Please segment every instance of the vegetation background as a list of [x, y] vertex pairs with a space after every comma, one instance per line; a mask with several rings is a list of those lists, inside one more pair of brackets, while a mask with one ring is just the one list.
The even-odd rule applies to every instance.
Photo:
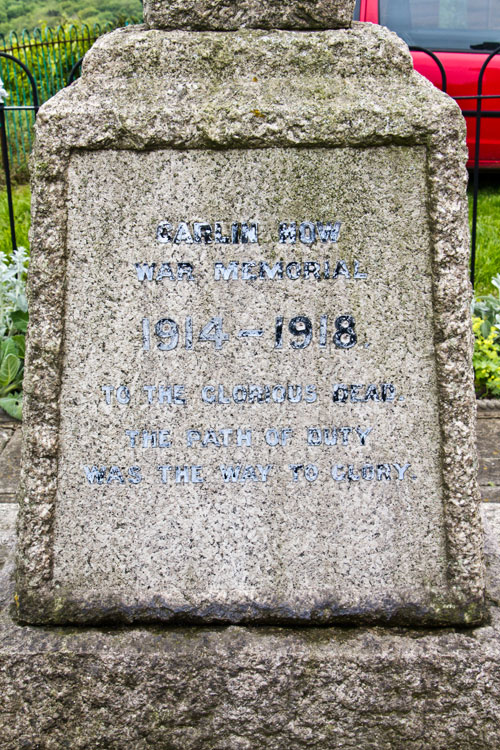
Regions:
[[6, 36], [12, 31], [20, 32], [24, 28], [30, 30], [42, 26], [53, 26], [75, 22], [84, 22], [90, 25], [97, 23], [103, 25], [107, 22], [112, 22], [119, 25], [121, 20], [135, 18], [139, 23], [142, 19], [142, 0], [0, 0], [0, 34]]

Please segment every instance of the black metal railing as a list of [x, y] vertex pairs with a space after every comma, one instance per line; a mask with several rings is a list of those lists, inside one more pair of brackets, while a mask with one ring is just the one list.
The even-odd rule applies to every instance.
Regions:
[[478, 88], [476, 100], [476, 119], [475, 142], [475, 148], [473, 178], [473, 207], [471, 243], [471, 283], [474, 288], [475, 275], [476, 253], [477, 229], [478, 207], [479, 177], [480, 143], [482, 117], [486, 116], [491, 117], [500, 117], [500, 112], [489, 111], [483, 113], [482, 106], [483, 99], [492, 98], [492, 95], [482, 95], [484, 76], [487, 68], [492, 59], [500, 52], [500, 45], [489, 55], [481, 68], [478, 80]]
[[[472, 110], [461, 109], [464, 117], [472, 117], [476, 118], [473, 176], [473, 204], [471, 234], [470, 278], [473, 288], [475, 283], [478, 207], [479, 181], [481, 134], [481, 123], [483, 118], [500, 118], [500, 111], [482, 110], [482, 101], [490, 99], [500, 99], [500, 95], [482, 95], [484, 76], [489, 64], [500, 51], [500, 46], [492, 51], [481, 67], [478, 79], [477, 95], [453, 96], [457, 102], [464, 100], [476, 100], [476, 109]], [[442, 91], [447, 92], [447, 76], [443, 65], [435, 53], [426, 48], [411, 46], [409, 50], [424, 53], [431, 57], [438, 66], [441, 76]]]
[[[475, 279], [478, 209], [481, 133], [482, 118], [500, 118], [500, 111], [483, 110], [482, 102], [489, 99], [500, 99], [500, 94], [486, 95], [482, 93], [483, 88], [484, 76], [490, 63], [500, 52], [500, 46], [490, 53], [481, 68], [478, 80], [477, 94], [453, 97], [456, 101], [465, 100], [476, 100], [476, 108], [471, 110], [462, 110], [464, 117], [474, 117], [476, 122], [475, 135], [475, 146], [473, 170], [473, 208], [472, 212], [470, 276], [473, 287]], [[39, 99], [36, 82], [28, 67], [20, 60], [5, 52], [0, 52], [0, 55], [19, 67], [28, 78], [31, 90], [32, 104], [23, 106], [6, 106], [4, 102], [0, 102], [0, 134], [3, 168], [5, 176], [11, 238], [13, 251], [17, 249], [9, 156], [5, 112], [10, 111], [32, 111], [35, 117], [39, 108]], [[438, 67], [441, 79], [441, 89], [447, 93], [447, 76], [443, 65], [436, 54], [427, 48], [412, 46], [410, 50], [428, 55]], [[79, 58], [73, 66], [68, 77], [67, 85], [72, 84], [80, 72], [83, 58]]]
[[[4, 58], [21, 69], [21, 74], [25, 74], [29, 82], [32, 105], [19, 105], [7, 106], [0, 96], [0, 145], [2, 157], [2, 163], [5, 179], [11, 241], [13, 253], [17, 250], [17, 245], [11, 174], [6, 117], [6, 112], [21, 111], [32, 112], [35, 119], [40, 106], [37, 84], [33, 75], [25, 63], [9, 53], [0, 51], [0, 58]], [[72, 84], [80, 72], [83, 56], [73, 65], [68, 78], [67, 85]]]
[[417, 46], [409, 47], [410, 51], [421, 52], [429, 56], [436, 64], [440, 72], [441, 78], [441, 88], [443, 92], [447, 93], [447, 78], [445, 70], [443, 65], [441, 61], [436, 54], [429, 49]]
[[79, 58], [71, 69], [68, 77], [67, 86], [71, 85], [76, 79], [78, 75], [81, 71], [82, 61], [83, 63], [83, 57]]
[[12, 248], [15, 253], [17, 249], [17, 245], [12, 190], [12, 184], [10, 170], [9, 151], [8, 146], [6, 120], [5, 114], [6, 110], [32, 110], [36, 119], [39, 107], [39, 100], [37, 88], [35, 80], [29, 68], [21, 61], [15, 57], [5, 52], [0, 52], [0, 57], [10, 60], [13, 64], [18, 66], [27, 77], [29, 82], [31, 91], [32, 105], [6, 107], [2, 97], [0, 97], [0, 134], [2, 161], [5, 177], [9, 219]]

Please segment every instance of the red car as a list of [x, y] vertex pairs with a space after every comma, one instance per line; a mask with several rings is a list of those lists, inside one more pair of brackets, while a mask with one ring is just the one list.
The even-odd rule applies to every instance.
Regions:
[[[454, 97], [471, 96], [457, 101], [466, 115], [469, 154], [469, 167], [473, 166], [476, 126], [475, 112], [477, 105], [478, 80], [481, 68], [488, 57], [500, 44], [500, 0], [357, 0], [354, 16], [356, 20], [381, 24], [396, 32], [411, 47], [425, 48], [435, 53], [443, 65], [447, 80], [447, 93]], [[487, 115], [488, 111], [500, 113], [500, 53], [489, 63], [484, 75], [482, 93], [491, 97], [482, 100], [481, 108], [484, 113], [481, 124], [479, 163], [482, 168], [500, 168], [500, 120]], [[415, 68], [438, 87], [442, 87], [442, 78], [438, 65], [428, 54], [417, 51], [412, 51]]]

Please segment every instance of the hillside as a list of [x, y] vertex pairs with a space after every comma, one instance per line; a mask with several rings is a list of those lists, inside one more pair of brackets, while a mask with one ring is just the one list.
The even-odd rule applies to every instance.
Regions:
[[74, 21], [90, 24], [98, 23], [103, 25], [107, 22], [124, 21], [132, 17], [140, 21], [142, 17], [142, 0], [0, 0], [0, 33], [6, 35], [13, 30], [18, 32], [25, 28], [30, 30], [41, 25], [57, 26], [58, 24]]

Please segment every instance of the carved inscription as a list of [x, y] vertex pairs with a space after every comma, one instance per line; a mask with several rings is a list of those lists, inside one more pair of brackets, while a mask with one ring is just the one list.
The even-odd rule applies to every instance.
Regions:
[[[309, 461], [301, 463], [246, 463], [176, 464], [171, 457], [176, 448], [202, 454], [217, 448], [223, 454], [230, 454], [231, 450], [289, 448], [303, 445], [306, 449], [370, 448], [377, 435], [376, 424], [350, 424], [310, 425], [299, 431], [287, 426], [265, 426], [257, 430], [241, 425], [217, 427], [210, 422], [179, 432], [166, 425], [154, 429], [131, 425], [123, 430], [125, 444], [135, 452], [152, 450], [158, 455], [169, 454], [168, 463], [158, 458], [155, 475], [147, 480], [166, 485], [204, 484], [209, 479], [221, 483], [265, 483], [279, 473], [284, 474], [294, 483], [408, 482], [417, 480], [409, 462], [402, 460], [338, 462], [333, 455], [327, 469]], [[146, 358], [152, 351], [164, 353], [166, 365], [179, 349], [194, 352], [193, 356], [202, 356], [206, 345], [219, 352], [257, 341], [267, 351], [299, 351], [314, 347], [331, 354], [358, 346], [368, 349], [370, 344], [358, 329], [355, 317], [348, 308], [334, 314], [280, 314], [253, 321], [253, 326], [242, 326], [236, 318], [215, 314], [202, 321], [190, 313], [181, 317], [168, 314], [168, 301], [161, 313], [138, 321], [136, 341]], [[284, 404], [287, 408], [317, 404], [318, 400], [340, 407], [344, 404], [389, 404], [404, 399], [393, 382], [365, 383], [332, 383], [327, 395], [314, 383], [203, 383], [194, 391], [182, 383], [146, 383], [137, 389], [127, 384], [103, 384], [100, 388], [105, 404], [119, 409], [140, 403], [154, 410], [196, 407]], [[206, 282], [315, 281], [349, 280], [354, 283], [365, 282], [369, 277], [361, 261], [328, 258], [318, 260], [215, 260], [212, 271], [187, 260], [155, 262], [137, 260], [131, 270], [137, 283], [145, 289], [163, 282], [189, 283], [207, 276]], [[163, 220], [157, 226], [156, 241], [161, 245], [259, 245], [259, 223], [254, 221], [233, 221], [227, 227], [223, 222]], [[275, 229], [274, 241], [279, 246], [337, 243], [342, 225], [340, 221], [279, 221]], [[98, 486], [140, 485], [146, 478], [142, 466], [92, 465], [82, 466], [82, 474], [88, 484]]]
[[397, 602], [416, 589], [423, 604], [446, 583], [446, 550], [443, 539], [443, 475], [434, 322], [434, 296], [425, 148], [380, 145], [376, 148], [317, 148], [105, 150], [72, 153], [68, 170], [67, 266], [56, 512], [54, 523], [54, 582], [84, 601], [90, 591], [109, 591], [111, 609], [118, 600], [143, 612], [214, 612], [244, 617], [251, 611], [301, 619], [319, 607], [328, 622], [340, 613], [370, 611], [374, 601]]

